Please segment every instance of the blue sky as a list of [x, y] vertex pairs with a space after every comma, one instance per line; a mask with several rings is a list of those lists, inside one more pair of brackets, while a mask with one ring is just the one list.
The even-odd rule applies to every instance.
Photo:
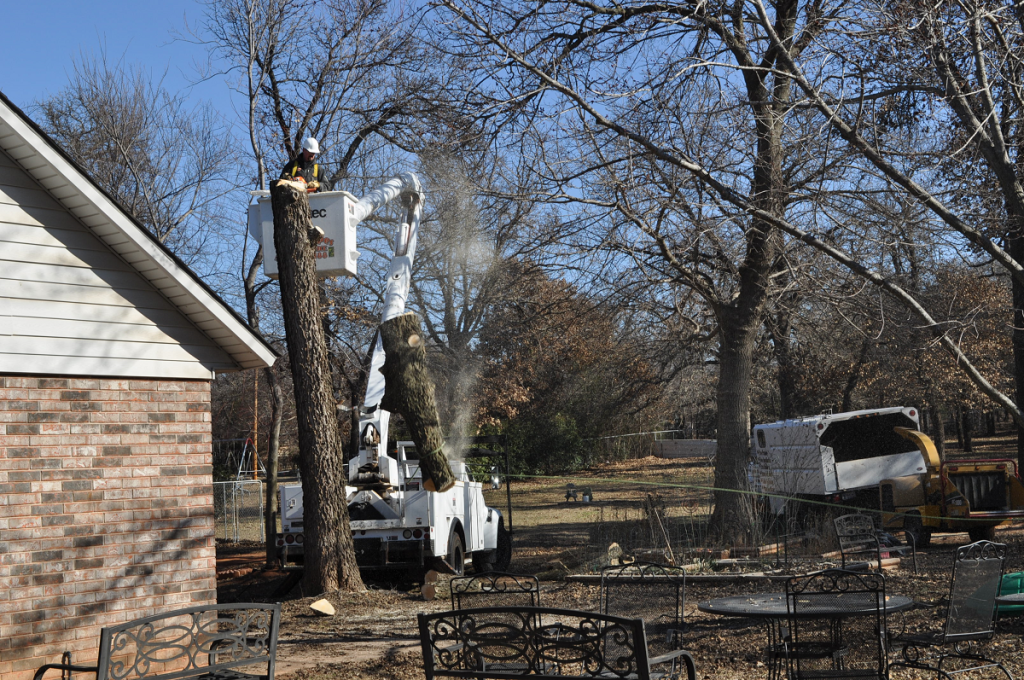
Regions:
[[[176, 38], [177, 34], [185, 34], [186, 22], [196, 24], [202, 20], [203, 6], [195, 0], [138, 0], [131, 2], [120, 0], [39, 0], [32, 2], [6, 0], [3, 4], [4, 19], [8, 29], [5, 33], [5, 51], [10, 59], [0, 74], [0, 90], [21, 109], [28, 110], [36, 100], [59, 91], [66, 85], [75, 59], [82, 54], [97, 55], [104, 50], [112, 63], [122, 59], [128, 64], [143, 65], [157, 78], [163, 76], [166, 88], [174, 93], [188, 87], [197, 79], [195, 65], [206, 60], [206, 48]], [[190, 92], [192, 97], [212, 101], [228, 118], [232, 116], [224, 77], [215, 77], [211, 81], [197, 85]]]

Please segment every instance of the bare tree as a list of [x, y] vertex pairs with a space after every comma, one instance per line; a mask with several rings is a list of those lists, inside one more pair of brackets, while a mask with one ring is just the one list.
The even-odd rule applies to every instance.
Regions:
[[[786, 53], [778, 66], [788, 72], [833, 132], [888, 180], [919, 201], [944, 224], [965, 256], [991, 260], [1011, 277], [1013, 289], [1013, 339], [1017, 396], [1011, 401], [976, 374], [975, 381], [983, 392], [1015, 416], [1019, 433], [1024, 432], [1024, 242], [1020, 231], [1024, 212], [1024, 185], [1022, 181], [1020, 112], [1024, 110], [1024, 64], [1020, 56], [1024, 35], [1024, 12], [1017, 3], [978, 1], [946, 3], [876, 3], [849, 3], [828, 18], [829, 35], [840, 37], [815, 46], [807, 60]], [[909, 157], [929, 157], [945, 171], [915, 176], [905, 168]], [[771, 30], [769, 14], [759, 0], [754, 3], [763, 29], [776, 46], [787, 39]], [[936, 110], [952, 127], [934, 128], [921, 122], [920, 112]], [[941, 330], [946, 348], [963, 364], [963, 355], [956, 356], [955, 325]], [[917, 136], [918, 145], [908, 152], [902, 143], [908, 133]], [[1024, 437], [1018, 437], [1018, 457], [1024, 461]], [[956, 184], [968, 178], [974, 182], [970, 190]]]
[[[255, 165], [255, 188], [265, 191], [267, 187], [266, 152], [258, 123], [262, 90], [269, 75], [260, 67], [260, 56], [277, 49], [283, 37], [280, 30], [288, 15], [288, 4], [284, 2], [266, 2], [254, 0], [240, 0], [236, 2], [210, 3], [208, 29], [218, 52], [243, 73], [239, 88], [246, 102], [246, 129], [251, 157]], [[278, 561], [276, 542], [270, 538], [277, 534], [278, 516], [278, 477], [280, 462], [280, 443], [285, 397], [277, 372], [273, 366], [263, 370], [270, 389], [271, 422], [267, 438], [267, 484], [265, 498], [266, 563], [270, 566]], [[261, 328], [261, 317], [258, 296], [272, 281], [259, 277], [259, 270], [264, 258], [263, 244], [257, 244], [256, 251], [247, 265], [245, 254], [248, 250], [248, 235], [246, 231], [242, 262], [244, 268], [242, 279], [247, 318], [251, 328], [268, 338]]]
[[224, 198], [238, 186], [238, 157], [233, 153], [228, 132], [208, 105], [188, 106], [183, 95], [171, 93], [148, 71], [119, 62], [111, 65], [104, 54], [96, 58], [82, 57], [75, 61], [69, 85], [57, 94], [35, 104], [42, 128], [135, 218], [189, 265], [206, 275], [218, 271], [218, 257], [226, 250], [222, 238], [227, 232], [228, 217]]
[[[739, 496], [728, 490], [745, 487], [749, 443], [750, 384], [754, 347], [769, 297], [770, 281], [784, 243], [772, 220], [784, 219], [789, 190], [784, 161], [797, 147], [791, 126], [790, 79], [773, 71], [780, 50], [763, 42], [743, 20], [744, 2], [679, 3], [501, 2], [441, 0], [448, 17], [443, 29], [457, 32], [450, 49], [462, 57], [471, 55], [486, 75], [480, 82], [494, 83], [491, 106], [527, 129], [521, 154], [535, 154], [534, 172], [548, 183], [548, 198], [592, 207], [591, 223], [604, 223], [603, 239], [639, 244], [629, 255], [632, 261], [675, 285], [693, 289], [714, 314], [718, 369], [718, 454], [715, 473], [717, 492], [712, 524], [718, 535], [730, 539], [738, 527], [727, 519], [738, 512]], [[720, 204], [716, 186], [689, 171], [698, 157], [722, 172], [757, 211], [745, 215]], [[778, 2], [773, 23], [796, 52], [811, 40], [816, 24], [800, 20], [801, 2]]]
[[[805, 92], [816, 92], [795, 62], [825, 67], [841, 33], [824, 36], [847, 3], [781, 1], [766, 7], [759, 2], [677, 3], [598, 3], [578, 1], [515, 4], [462, 0], [437, 0], [447, 10], [444, 31], [458, 31], [449, 48], [460, 56], [471, 55], [485, 74], [479, 81], [489, 87], [490, 109], [502, 111], [508, 132], [535, 161], [535, 172], [550, 183], [549, 198], [588, 206], [614, 223], [608, 239], [627, 232], [650, 249], [634, 248], [634, 262], [661, 273], [662, 279], [696, 290], [714, 313], [719, 344], [719, 457], [716, 463], [716, 507], [712, 522], [721, 535], [737, 498], [726, 490], [741, 488], [748, 447], [751, 352], [779, 265], [783, 233], [826, 254], [904, 305], [981, 391], [1024, 421], [1021, 410], [972, 362], [957, 339], [889, 268], [880, 266], [813, 212], [795, 210], [835, 183], [851, 188], [847, 171], [863, 172], [864, 164], [832, 161], [829, 138], [816, 134], [823, 124], [794, 97], [792, 74]], [[856, 144], [889, 181], [900, 183], [952, 222], [969, 241], [1016, 274], [1019, 266], [993, 242], [950, 212], [869, 147], [858, 128], [820, 96], [811, 100], [844, 139]], [[863, 109], [863, 101], [844, 101], [852, 114]]]

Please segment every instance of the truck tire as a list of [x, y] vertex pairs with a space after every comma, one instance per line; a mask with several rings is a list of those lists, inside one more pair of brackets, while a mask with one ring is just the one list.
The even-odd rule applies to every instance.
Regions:
[[474, 572], [478, 574], [493, 571], [495, 571], [494, 562], [496, 550], [490, 550], [488, 551], [478, 551], [471, 553], [472, 563], [474, 568]]
[[448, 546], [447, 561], [454, 571], [455, 576], [463, 576], [465, 572], [465, 551], [461, 537], [457, 532], [453, 531], [450, 537]]
[[497, 536], [497, 547], [494, 553], [494, 558], [492, 567], [494, 570], [503, 572], [508, 570], [512, 557], [512, 544], [510, 534], [505, 530], [503, 520], [499, 525]]
[[497, 534], [496, 549], [472, 553], [472, 560], [475, 572], [480, 573], [491, 571], [505, 572], [511, 563], [511, 539], [505, 529], [502, 521], [499, 525]]
[[931, 529], [923, 527], [920, 515], [915, 513], [909, 513], [904, 520], [904, 534], [907, 545], [913, 545], [917, 549], [926, 548], [930, 544], [931, 536]]
[[995, 526], [987, 526], [985, 527], [976, 527], [968, 530], [968, 532], [971, 542], [975, 542], [983, 540], [991, 541], [995, 541]]

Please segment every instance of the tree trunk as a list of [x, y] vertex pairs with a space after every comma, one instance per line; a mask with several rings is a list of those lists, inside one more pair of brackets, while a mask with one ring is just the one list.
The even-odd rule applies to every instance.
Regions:
[[862, 343], [856, 364], [852, 367], [843, 390], [842, 399], [841, 412], [847, 412], [853, 410], [853, 396], [858, 385], [862, 370], [867, 361], [872, 344], [870, 337], [864, 337]]
[[972, 431], [973, 421], [971, 409], [961, 408], [961, 426], [963, 434], [963, 451], [967, 453], [973, 453], [973, 446]]
[[719, 315], [719, 376], [717, 392], [718, 419], [717, 450], [715, 465], [715, 504], [709, 529], [712, 536], [726, 544], [732, 543], [748, 529], [740, 525], [736, 518], [753, 516], [744, 510], [743, 503], [748, 497], [738, 491], [748, 489], [746, 473], [750, 449], [750, 386], [754, 342], [756, 338], [758, 315], [738, 313], [731, 308]]
[[933, 434], [932, 437], [935, 444], [940, 461], [945, 461], [945, 425], [941, 410], [939, 406], [932, 407]]
[[[280, 433], [283, 416], [283, 395], [274, 365], [265, 368], [265, 375], [271, 391], [272, 416], [267, 449], [268, 460], [264, 515], [266, 543], [265, 548], [266, 565], [271, 568], [278, 564], [278, 553], [275, 539], [277, 532], [278, 511], [278, 485]], [[257, 274], [264, 257], [264, 248], [260, 244], [243, 281], [248, 321], [251, 328], [262, 336], [258, 309], [256, 299], [259, 289], [256, 283]], [[262, 187], [262, 158], [257, 154]]]
[[380, 334], [386, 359], [380, 371], [385, 376], [385, 392], [379, 407], [389, 411], [399, 413], [403, 416], [418, 451], [425, 489], [432, 491], [445, 491], [454, 486], [455, 478], [443, 449], [444, 438], [439, 421], [434, 394], [434, 387], [425, 367], [425, 341], [418, 317], [413, 313], [406, 313], [380, 324]]
[[[1011, 335], [1014, 357], [1014, 373], [1016, 402], [1018, 407], [1024, 404], [1024, 285], [1017, 281], [1016, 277], [1011, 277], [1011, 281], [1013, 308], [1013, 322]], [[1018, 263], [1024, 262], [1024, 237], [1016, 235], [1008, 239], [1008, 248], [1010, 256]], [[1020, 424], [1016, 424], [1018, 469], [1024, 469], [1024, 429]]]
[[275, 566], [278, 561], [278, 553], [275, 538], [277, 533], [278, 515], [279, 511], [278, 502], [278, 488], [280, 437], [283, 407], [283, 391], [273, 367], [269, 367], [264, 370], [271, 389], [272, 419], [268, 440], [267, 486], [266, 490], [265, 511], [266, 559], [267, 566]]
[[778, 416], [783, 420], [797, 417], [799, 409], [796, 381], [797, 373], [790, 335], [791, 326], [789, 310], [781, 310], [770, 316], [767, 321], [768, 331], [772, 341], [772, 348], [777, 367], [777, 381], [780, 407]]
[[317, 594], [338, 589], [355, 590], [363, 587], [356, 562], [346, 502], [342, 457], [319, 300], [313, 244], [308, 236], [311, 226], [308, 199], [305, 191], [285, 180], [272, 184], [271, 193], [275, 227], [274, 232], [286, 335], [293, 376], [299, 444], [299, 466], [303, 482], [304, 529], [305, 538], [303, 587], [306, 594]]
[[962, 415], [962, 408], [958, 406], [954, 409], [953, 416], [953, 422], [956, 435], [958, 449], [959, 447], [961, 451], [965, 451], [964, 444], [964, 440], [962, 424], [963, 420]]

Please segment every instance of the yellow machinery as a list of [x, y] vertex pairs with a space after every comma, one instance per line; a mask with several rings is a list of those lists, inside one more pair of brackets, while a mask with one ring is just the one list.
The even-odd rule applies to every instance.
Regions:
[[1015, 462], [1007, 459], [961, 460], [941, 462], [933, 441], [922, 432], [897, 426], [894, 431], [918, 446], [927, 464], [925, 473], [882, 480], [879, 489], [883, 528], [891, 532], [903, 530], [909, 544], [912, 540], [919, 547], [928, 546], [932, 532], [968, 532], [972, 541], [994, 538], [994, 527], [1024, 516], [1024, 486], [1018, 476]]

